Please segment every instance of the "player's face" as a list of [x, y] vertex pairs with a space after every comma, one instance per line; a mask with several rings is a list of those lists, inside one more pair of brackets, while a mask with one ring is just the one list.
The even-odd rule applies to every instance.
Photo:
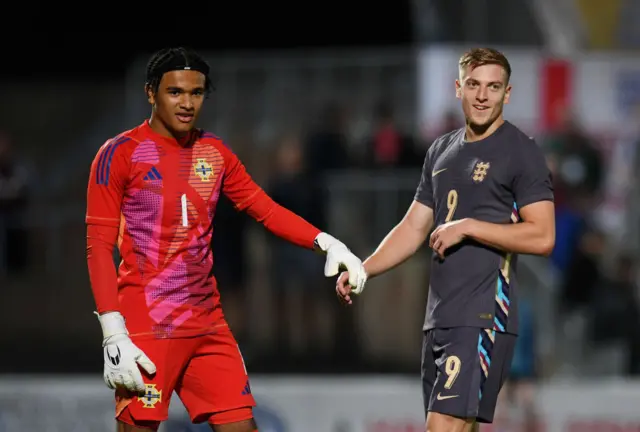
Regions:
[[149, 92], [149, 101], [153, 107], [153, 114], [169, 133], [178, 136], [183, 135], [195, 127], [195, 123], [202, 107], [205, 95], [205, 75], [200, 72], [189, 70], [170, 71], [163, 75], [156, 93]]
[[467, 68], [461, 72], [460, 80], [456, 80], [456, 96], [462, 100], [462, 107], [467, 123], [476, 127], [487, 127], [494, 123], [502, 114], [504, 104], [508, 103], [511, 89], [507, 82], [506, 72], [501, 66], [491, 64], [479, 66], [473, 69]]

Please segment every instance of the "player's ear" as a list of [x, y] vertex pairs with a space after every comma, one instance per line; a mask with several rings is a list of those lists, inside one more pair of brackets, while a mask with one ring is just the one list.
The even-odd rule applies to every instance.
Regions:
[[461, 84], [459, 79], [456, 79], [455, 82], [456, 94], [456, 98], [461, 99], [462, 97], [462, 89]]
[[152, 88], [151, 85], [147, 84], [145, 84], [145, 93], [147, 94], [148, 102], [152, 105], [156, 104], [155, 103], [155, 96]]
[[505, 95], [503, 101], [504, 104], [508, 104], [509, 103], [512, 86], [510, 84], [506, 86]]

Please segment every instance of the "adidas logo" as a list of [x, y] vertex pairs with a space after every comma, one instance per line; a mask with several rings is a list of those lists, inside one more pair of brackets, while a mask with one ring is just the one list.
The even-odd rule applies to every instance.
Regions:
[[251, 394], [251, 390], [250, 385], [248, 379], [246, 383], [246, 384], [243, 391], [242, 391], [241, 395], [249, 395]]
[[161, 180], [162, 178], [161, 174], [159, 172], [156, 168], [157, 167], [152, 167], [146, 175], [145, 174], [144, 180], [146, 181], [157, 180]]

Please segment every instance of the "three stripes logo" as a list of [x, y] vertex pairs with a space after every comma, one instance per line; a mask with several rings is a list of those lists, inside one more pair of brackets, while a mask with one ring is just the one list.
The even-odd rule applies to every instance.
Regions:
[[103, 148], [98, 160], [96, 170], [96, 183], [100, 185], [108, 186], [111, 172], [111, 167], [115, 153], [117, 148], [130, 140], [127, 136], [119, 136], [110, 141]]
[[250, 385], [249, 380], [247, 380], [244, 388], [241, 394], [242, 395], [248, 395], [252, 394]]
[[149, 171], [146, 175], [145, 174], [144, 181], [146, 181], [161, 180], [162, 178], [161, 174], [159, 172], [154, 165]]

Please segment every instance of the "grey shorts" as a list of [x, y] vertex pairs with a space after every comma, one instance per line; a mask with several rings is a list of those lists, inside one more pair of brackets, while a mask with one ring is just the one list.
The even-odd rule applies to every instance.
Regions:
[[425, 413], [431, 411], [466, 419], [475, 418], [477, 422], [492, 423], [498, 395], [509, 374], [516, 339], [514, 335], [473, 327], [458, 327], [445, 329], [432, 329], [424, 332], [421, 370]]

